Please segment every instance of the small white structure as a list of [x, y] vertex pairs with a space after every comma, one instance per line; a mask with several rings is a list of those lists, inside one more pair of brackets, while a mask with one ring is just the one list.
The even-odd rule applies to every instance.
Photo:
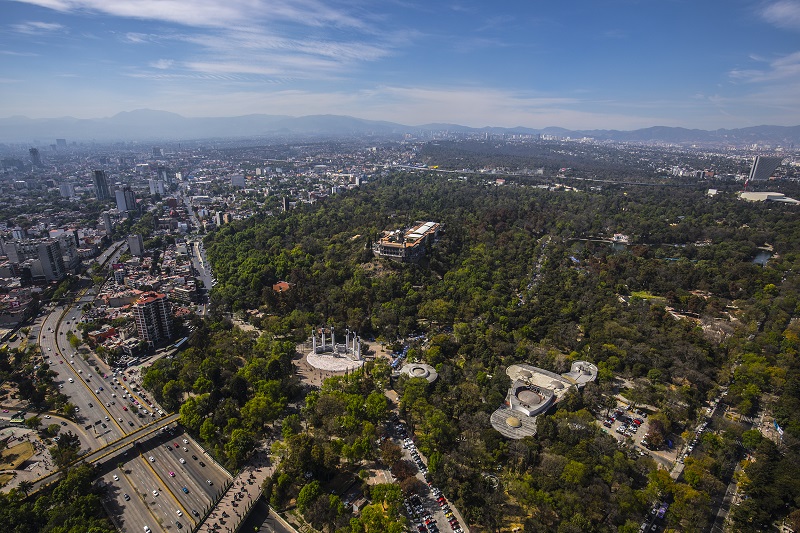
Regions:
[[401, 368], [400, 373], [405, 374], [411, 378], [425, 378], [429, 383], [433, 383], [438, 378], [438, 374], [432, 366], [422, 363], [407, 363]]

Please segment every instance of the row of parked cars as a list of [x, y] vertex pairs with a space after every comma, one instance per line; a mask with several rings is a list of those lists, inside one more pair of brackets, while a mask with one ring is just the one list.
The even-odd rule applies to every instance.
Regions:
[[686, 456], [692, 453], [699, 439], [703, 432], [707, 429], [708, 423], [707, 421], [704, 421], [698, 428], [696, 433], [690, 442], [686, 449], [678, 458], [678, 462], [683, 462]]
[[[437, 524], [430, 511], [423, 506], [419, 496], [415, 495], [406, 500], [405, 505], [409, 516], [415, 516], [418, 518], [417, 527], [419, 533], [439, 533], [439, 529]], [[446, 499], [438, 488], [432, 486], [431, 482], [427, 481], [431, 491], [449, 524], [451, 529], [455, 533], [462, 533], [462, 529], [457, 519], [449, 506]], [[408, 449], [411, 456], [427, 480], [427, 468], [422, 460], [412, 439], [404, 435], [405, 431], [399, 423], [397, 429], [403, 429], [400, 436], [405, 436], [402, 443], [403, 448]]]
[[447, 503], [446, 499], [436, 487], [431, 487], [431, 492], [436, 498], [437, 502], [445, 516], [451, 528], [454, 533], [462, 533], [462, 529], [457, 519]]
[[403, 442], [403, 447], [409, 450], [411, 456], [420, 471], [427, 480], [428, 471], [426, 466], [422, 460], [418, 452], [414, 443], [410, 438], [406, 438]]

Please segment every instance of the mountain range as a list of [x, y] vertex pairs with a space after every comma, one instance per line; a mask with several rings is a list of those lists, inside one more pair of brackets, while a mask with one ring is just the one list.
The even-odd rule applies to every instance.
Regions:
[[659, 126], [629, 131], [611, 130], [571, 130], [555, 127], [537, 129], [522, 127], [510, 128], [492, 127], [476, 128], [454, 124], [429, 124], [413, 126], [383, 121], [374, 121], [339, 115], [315, 115], [296, 117], [284, 115], [255, 114], [231, 117], [187, 117], [164, 111], [142, 109], [118, 114], [111, 117], [92, 119], [79, 119], [71, 117], [36, 119], [19, 116], [0, 118], [0, 143], [54, 144], [56, 138], [65, 138], [68, 142], [159, 141], [256, 137], [269, 136], [308, 136], [331, 137], [416, 135], [444, 131], [464, 133], [515, 134], [542, 134], [574, 138], [589, 137], [600, 140], [633, 142], [739, 146], [756, 143], [786, 146], [800, 145], [800, 126], [758, 126], [735, 129], [706, 130]]

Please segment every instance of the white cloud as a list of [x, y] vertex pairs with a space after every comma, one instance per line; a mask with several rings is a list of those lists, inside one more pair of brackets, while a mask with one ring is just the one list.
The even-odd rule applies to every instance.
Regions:
[[89, 11], [130, 18], [164, 21], [188, 26], [209, 27], [227, 27], [233, 25], [248, 26], [266, 22], [287, 21], [309, 26], [320, 26], [329, 25], [348, 28], [357, 28], [365, 26], [364, 22], [343, 9], [338, 10], [318, 0], [115, 0], [15, 0], [21, 2], [48, 8], [62, 12]]
[[[735, 69], [730, 72], [730, 77], [735, 81], [740, 81], [752, 83], [758, 83], [788, 81], [800, 82], [800, 50], [799, 51], [777, 58], [768, 61], [760, 58], [750, 57], [755, 61], [766, 64], [763, 68], [745, 69]], [[798, 93], [800, 95], [800, 87], [797, 87]]]
[[779, 27], [800, 30], [800, 1], [794, 0], [780, 0], [767, 5], [761, 12], [761, 16], [767, 21]]
[[147, 34], [132, 32], [126, 32], [122, 37], [122, 41], [135, 44], [148, 43], [156, 41], [156, 36], [151, 34]]
[[63, 30], [64, 26], [60, 24], [37, 21], [30, 21], [23, 23], [12, 25], [12, 29], [17, 32], [20, 33], [33, 35], [53, 32]]
[[8, 50], [0, 50], [0, 55], [12, 56], [19, 57], [36, 57], [40, 55], [32, 52], [24, 52]]
[[117, 36], [123, 42], [136, 45], [179, 43], [190, 43], [190, 47], [182, 46], [171, 64], [151, 60], [138, 66], [161, 70], [180, 67], [196, 72], [278, 76], [311, 79], [332, 79], [361, 64], [378, 60], [390, 55], [399, 47], [411, 43], [417, 31], [393, 28], [388, 31], [379, 31], [369, 22], [377, 17], [357, 10], [358, 5], [348, 0], [133, 0], [15, 0], [64, 12], [100, 13], [116, 17], [155, 20], [185, 26], [181, 32], [163, 29], [157, 33], [128, 32]]
[[151, 63], [150, 66], [157, 69], [164, 70], [171, 68], [175, 64], [174, 60], [168, 59], [160, 59]]

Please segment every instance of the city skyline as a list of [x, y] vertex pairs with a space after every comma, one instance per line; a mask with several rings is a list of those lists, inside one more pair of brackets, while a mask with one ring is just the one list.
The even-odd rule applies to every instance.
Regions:
[[161, 2], [154, 0], [0, 0], [4, 16], [0, 38], [0, 116], [97, 118], [142, 108], [159, 109], [195, 118], [257, 113], [287, 115], [333, 114], [410, 124], [441, 122], [472, 126], [636, 129], [657, 125], [707, 129], [800, 124], [800, 0], [667, 2], [656, 5], [630, 0], [597, 3], [582, 1], [567, 6], [519, 2], [502, 5], [468, 2], [428, 3], [402, 0], [378, 3], [310, 0]]

